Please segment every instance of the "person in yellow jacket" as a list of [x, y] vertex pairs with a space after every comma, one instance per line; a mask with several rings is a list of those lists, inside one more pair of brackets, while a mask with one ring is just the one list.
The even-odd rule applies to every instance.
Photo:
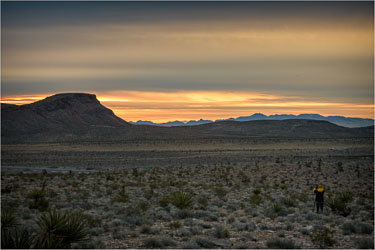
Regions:
[[313, 188], [313, 192], [315, 193], [315, 201], [317, 212], [318, 214], [320, 209], [322, 213], [323, 212], [324, 202], [324, 189], [322, 185], [318, 185], [317, 187]]

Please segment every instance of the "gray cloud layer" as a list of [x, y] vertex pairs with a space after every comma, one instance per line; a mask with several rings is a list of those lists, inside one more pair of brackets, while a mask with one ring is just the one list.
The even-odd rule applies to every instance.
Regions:
[[71, 2], [2, 2], [2, 95], [14, 95], [28, 93], [44, 93], [68, 91], [152, 90], [161, 91], [192, 90], [223, 90], [254, 91], [346, 100], [354, 99], [359, 103], [370, 103], [373, 98], [373, 2], [333, 2], [329, 3], [299, 2], [276, 2], [196, 3], [141, 3], [119, 2], [114, 3], [94, 2], [75, 3]]

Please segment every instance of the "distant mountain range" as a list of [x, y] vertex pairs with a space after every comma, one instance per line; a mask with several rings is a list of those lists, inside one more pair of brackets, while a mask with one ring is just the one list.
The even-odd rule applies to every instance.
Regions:
[[201, 120], [191, 120], [187, 122], [180, 121], [176, 120], [177, 121], [172, 121], [164, 123], [156, 123], [149, 121], [144, 121], [140, 120], [136, 122], [129, 121], [131, 122], [128, 123], [135, 125], [142, 125], [161, 126], [165, 127], [178, 126], [189, 126], [200, 125], [210, 123], [214, 122], [213, 121], [200, 119]]
[[242, 122], [246, 121], [265, 120], [275, 120], [298, 119], [303, 119], [316, 120], [327, 121], [333, 123], [337, 125], [351, 128], [360, 127], [370, 126], [374, 125], [374, 119], [359, 118], [355, 118], [340, 116], [324, 116], [317, 114], [311, 114], [289, 115], [285, 114], [277, 115], [279, 114], [267, 116], [261, 113], [256, 113], [250, 116], [241, 116], [241, 117], [225, 119], [212, 121], [213, 120], [202, 120], [204, 119], [196, 120], [191, 120], [187, 122], [179, 121], [174, 121], [163, 123], [154, 123], [150, 121], [144, 121], [140, 120], [136, 122], [128, 122], [135, 125], [148, 125], [168, 127], [175, 126], [190, 126], [206, 124], [215, 122], [228, 121], [238, 121]]
[[255, 114], [251, 116], [212, 122], [207, 120], [191, 121], [185, 123], [177, 121], [169, 123], [170, 127], [152, 126], [147, 122], [142, 125], [133, 125], [116, 116], [112, 111], [101, 104], [97, 99], [95, 95], [82, 93], [68, 93], [55, 95], [34, 103], [23, 105], [1, 104], [1, 139], [3, 144], [12, 143], [66, 142], [86, 142], [90, 143], [111, 142], [123, 142], [131, 140], [178, 140], [208, 138], [258, 137], [309, 138], [325, 138], [340, 137], [357, 138], [361, 137], [374, 138], [374, 125], [358, 128], [349, 128], [336, 125], [327, 121], [313, 119], [323, 116], [312, 115], [288, 116], [265, 116], [261, 114]]

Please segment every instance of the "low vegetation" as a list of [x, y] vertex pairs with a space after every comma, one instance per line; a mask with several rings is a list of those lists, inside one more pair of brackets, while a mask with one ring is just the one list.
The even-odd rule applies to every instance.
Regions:
[[[90, 166], [90, 171], [75, 172], [77, 170], [35, 172], [3, 171], [1, 185], [1, 222], [2, 248], [194, 248], [219, 248], [223, 249], [240, 248], [300, 248], [304, 249], [319, 248], [373, 248], [374, 210], [374, 176], [373, 151], [358, 143], [353, 145], [349, 151], [333, 151], [312, 141], [293, 145], [278, 141], [280, 148], [275, 149], [272, 143], [257, 145], [257, 150], [249, 150], [257, 144], [245, 143], [239, 145], [229, 144], [231, 150], [223, 152], [217, 144], [204, 145], [197, 150], [191, 145], [185, 145], [185, 150], [180, 150], [178, 143], [174, 147], [157, 142], [147, 142], [153, 152], [139, 149], [119, 154], [130, 162], [138, 165], [138, 157], [145, 167], [125, 167], [119, 163], [117, 169], [100, 169]], [[321, 183], [326, 188], [324, 213], [316, 213], [312, 188]], [[125, 149], [130, 150], [127, 145], [114, 145], [114, 152]], [[95, 157], [99, 154], [91, 154], [91, 163], [103, 160]], [[170, 155], [173, 150], [174, 156], [179, 157], [180, 165], [176, 163]], [[66, 151], [57, 151], [69, 161]], [[306, 150], [300, 145], [308, 145]], [[77, 158], [81, 154], [75, 150]], [[29, 157], [42, 157], [37, 154]], [[113, 149], [102, 147], [108, 151]]]

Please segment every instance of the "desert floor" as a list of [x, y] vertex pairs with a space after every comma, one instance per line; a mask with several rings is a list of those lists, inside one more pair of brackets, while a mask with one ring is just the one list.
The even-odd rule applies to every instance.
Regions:
[[[223, 139], [172, 141], [131, 141], [119, 144], [91, 142], [85, 143], [2, 145], [1, 207], [3, 211], [12, 211], [29, 233], [39, 230], [35, 219], [50, 209], [80, 213], [86, 222], [90, 240], [72, 246], [79, 248], [283, 248], [373, 248], [374, 210], [374, 139], [267, 139], [255, 138], [249, 139], [227, 138]], [[323, 213], [317, 214], [313, 211], [314, 201], [313, 187], [321, 183], [325, 188], [325, 207]], [[40, 190], [46, 202], [39, 204], [32, 193]]]

